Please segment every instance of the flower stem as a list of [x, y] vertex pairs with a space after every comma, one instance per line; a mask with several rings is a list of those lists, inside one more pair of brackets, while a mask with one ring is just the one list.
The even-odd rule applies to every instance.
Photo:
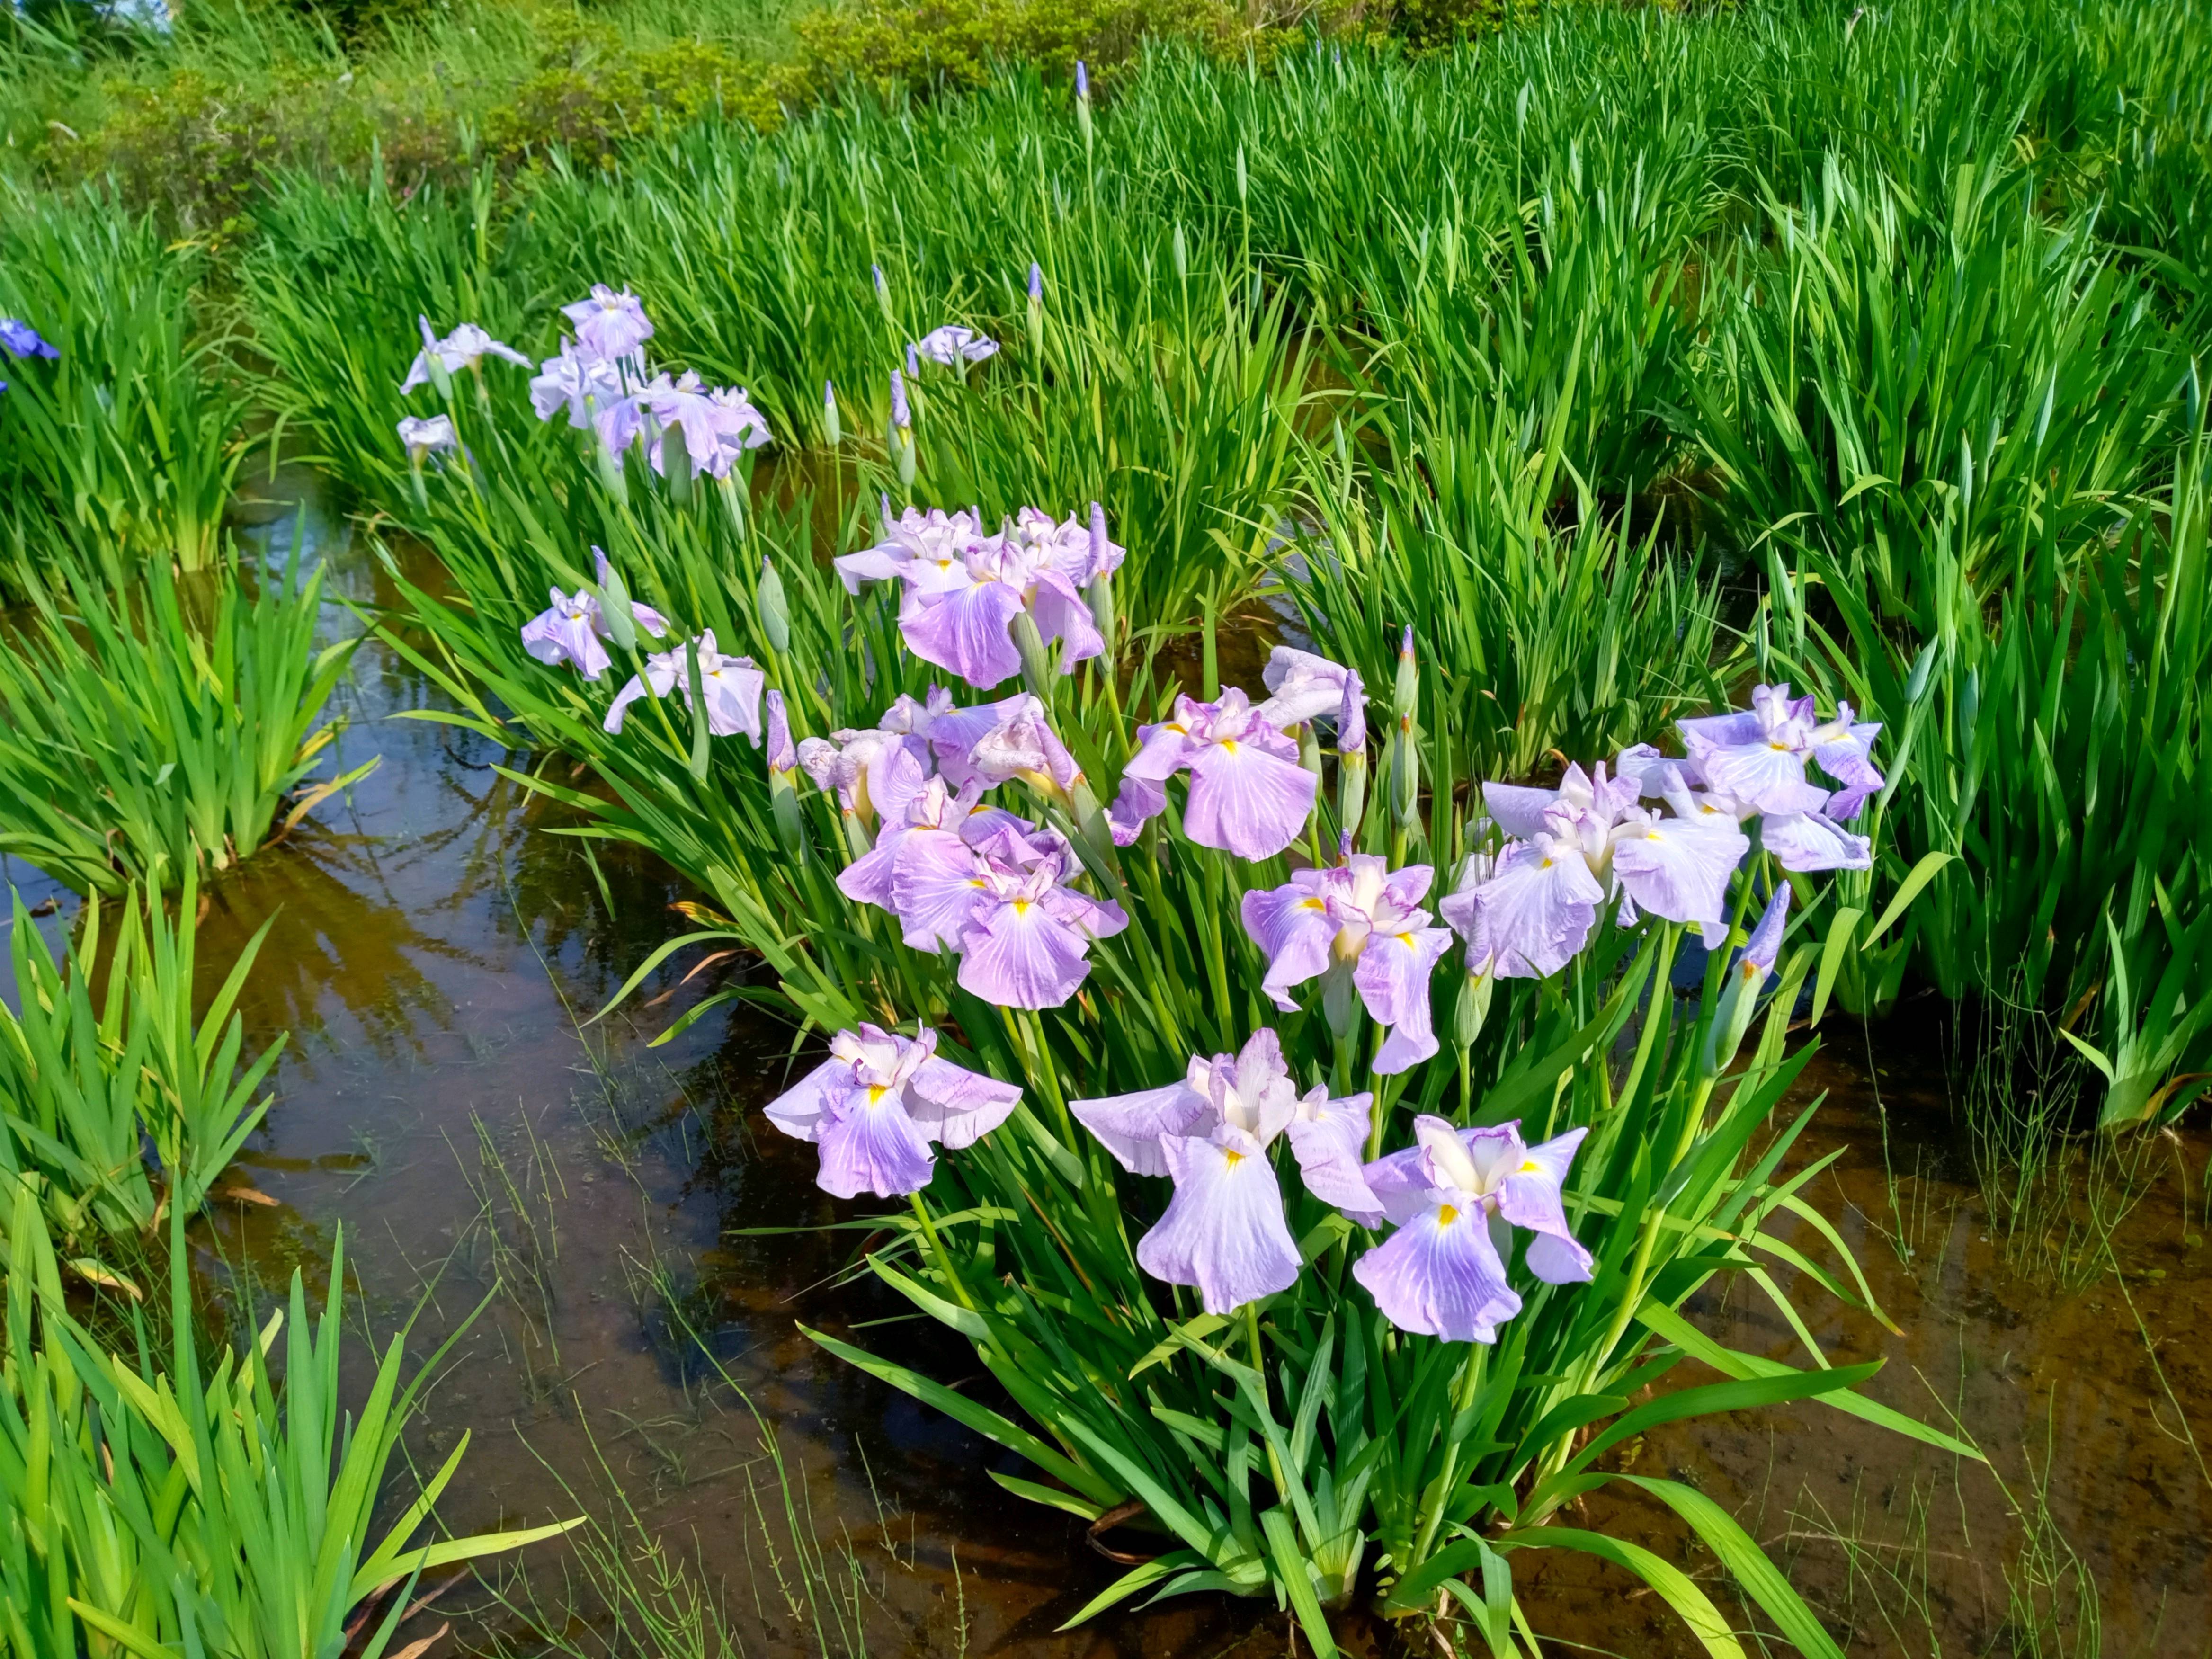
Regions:
[[[1244, 1304], [1247, 1334], [1252, 1366], [1257, 1376], [1263, 1407], [1266, 1402], [1268, 1385], [1258, 1320], [1257, 1300]], [[1265, 1439], [1271, 1474], [1279, 1499], [1287, 1492], [1285, 1474], [1272, 1439]]]
[[1406, 1570], [1410, 1571], [1425, 1559], [1436, 1539], [1455, 1480], [1459, 1449], [1463, 1437], [1455, 1433], [1458, 1420], [1472, 1406], [1486, 1369], [1488, 1349], [1482, 1342], [1470, 1342], [1470, 1351], [1454, 1387], [1452, 1416], [1446, 1426], [1447, 1441], [1443, 1466], [1424, 1512], [1415, 1545]]
[[918, 1190], [908, 1196], [939, 1267], [962, 1304], [971, 1311], [976, 1311], [976, 1306], [957, 1271]]

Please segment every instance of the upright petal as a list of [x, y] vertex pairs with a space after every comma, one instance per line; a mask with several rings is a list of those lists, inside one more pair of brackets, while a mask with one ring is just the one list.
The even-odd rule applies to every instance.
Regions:
[[1196, 844], [1231, 852], [1253, 862], [1280, 853], [1294, 842], [1312, 811], [1319, 780], [1296, 763], [1268, 753], [1255, 744], [1233, 740], [1204, 746], [1192, 763], [1190, 788], [1183, 821], [1184, 833]]
[[1537, 787], [1486, 782], [1481, 786], [1486, 811], [1509, 836], [1523, 840], [1531, 839], [1544, 828], [1544, 813], [1559, 797], [1559, 791]]
[[1487, 1214], [1480, 1204], [1462, 1204], [1441, 1193], [1380, 1246], [1363, 1255], [1353, 1266], [1354, 1275], [1370, 1292], [1385, 1317], [1401, 1330], [1452, 1341], [1495, 1341], [1497, 1324], [1518, 1314], [1522, 1302], [1507, 1283], [1504, 1267], [1489, 1236]]
[[1164, 1215], [1139, 1241], [1136, 1253], [1140, 1267], [1163, 1281], [1197, 1287], [1206, 1312], [1222, 1315], [1295, 1284], [1302, 1264], [1285, 1219], [1281, 1194], [1272, 1164], [1255, 1139], [1231, 1126], [1220, 1125], [1206, 1139], [1170, 1138], [1163, 1146], [1176, 1193]]

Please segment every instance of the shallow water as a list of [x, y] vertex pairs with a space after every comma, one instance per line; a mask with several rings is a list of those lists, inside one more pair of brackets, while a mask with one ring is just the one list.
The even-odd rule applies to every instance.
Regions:
[[[667, 1547], [724, 1586], [733, 1630], [749, 1654], [1191, 1655], [1284, 1650], [1285, 1623], [1265, 1606], [1199, 1597], [1054, 1633], [1117, 1570], [1085, 1549], [1077, 1525], [1004, 1495], [985, 1472], [1018, 1462], [814, 1348], [797, 1323], [842, 1333], [951, 1381], [976, 1376], [972, 1353], [850, 1272], [865, 1232], [740, 1235], [738, 1229], [816, 1228], [845, 1210], [811, 1187], [811, 1152], [768, 1131], [757, 1109], [786, 1075], [790, 1034], [760, 1018], [716, 1011], [660, 1049], [647, 1042], [731, 968], [677, 963], [614, 1018], [582, 1024], [672, 927], [678, 886], [645, 859], [602, 852], [595, 860], [496, 766], [532, 763], [467, 732], [402, 716], [437, 708], [420, 678], [372, 644], [342, 697], [341, 768], [380, 754], [379, 769], [297, 834], [216, 884], [202, 937], [210, 977], [265, 918], [276, 921], [241, 1006], [256, 1042], [290, 1031], [273, 1110], [205, 1237], [211, 1281], [265, 1297], [296, 1267], [324, 1281], [337, 1237], [379, 1341], [404, 1324], [418, 1364], [490, 1297], [448, 1360], [409, 1449], [431, 1465], [471, 1437], [442, 1517], [459, 1530], [611, 1510], [617, 1486]], [[1668, 1427], [1631, 1448], [1633, 1468], [1693, 1480], [1768, 1544], [1853, 1653], [2195, 1654], [2207, 1650], [2212, 1381], [2207, 1364], [2203, 1137], [2161, 1140], [2124, 1188], [2077, 1184], [2050, 1249], [1992, 1226], [1948, 1107], [1924, 1004], [1869, 1036], [1838, 1021], [1805, 1085], [1831, 1099], [1794, 1161], [1847, 1148], [1808, 1195], [1834, 1219], [1902, 1336], [1774, 1267], [1833, 1360], [1887, 1359], [1869, 1392], [1919, 1417], [1958, 1423], [1991, 1453], [1996, 1476], [1812, 1405]], [[1641, 1656], [1697, 1650], [1662, 1606], [1607, 1569], [1548, 1551], [1516, 1558], [1533, 1624], [1565, 1643]], [[1745, 1285], [1693, 1311], [1732, 1345], [1805, 1362], [1788, 1327]], [[1656, 1505], [1595, 1494], [1590, 1513], [1711, 1579], [1719, 1576]], [[346, 596], [380, 603], [376, 567], [337, 525], [310, 516], [305, 530]], [[558, 1547], [539, 1547], [529, 1583], [542, 1621], [591, 1644], [590, 1596], [567, 1617]], [[453, 1616], [471, 1641], [524, 1623], [475, 1583], [459, 1583], [411, 1631]], [[2051, 1621], [2021, 1616], [2010, 1587], [2040, 1565]], [[2082, 1573], [2101, 1595], [2102, 1640], [2079, 1644]], [[791, 1511], [745, 1401], [769, 1423], [790, 1473]], [[811, 1550], [836, 1591], [806, 1602], [794, 1558]], [[281, 547], [291, 520], [273, 511], [264, 540]], [[48, 890], [19, 867], [9, 872], [34, 899]], [[1802, 1224], [1783, 1237], [1827, 1260]]]

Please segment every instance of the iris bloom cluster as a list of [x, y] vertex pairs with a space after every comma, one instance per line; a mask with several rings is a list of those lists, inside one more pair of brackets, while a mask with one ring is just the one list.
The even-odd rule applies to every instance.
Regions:
[[[1791, 700], [1787, 684], [1754, 688], [1752, 709], [1679, 721], [1686, 756], [1671, 760], [1647, 744], [1623, 752], [1613, 769], [1571, 767], [1557, 790], [1486, 783], [1483, 799], [1491, 817], [1509, 838], [1494, 858], [1471, 860], [1459, 890], [1442, 902], [1443, 917], [1466, 940], [1470, 973], [1537, 978], [1559, 972], [1586, 946], [1601, 908], [1617, 900], [1624, 925], [1643, 912], [1700, 927], [1709, 945], [1725, 938], [1727, 885], [1751, 845], [1741, 825], [1758, 818], [1762, 846], [1784, 870], [1802, 873], [1870, 867], [1871, 842], [1844, 827], [1885, 781], [1872, 763], [1870, 745], [1880, 725], [1855, 721], [1846, 704], [1832, 721], [1818, 721], [1811, 698]], [[1808, 763], [1843, 787], [1832, 793], [1812, 781]]]
[[1015, 624], [1026, 617], [1041, 647], [1058, 641], [1062, 674], [1106, 651], [1098, 611], [1126, 550], [1109, 538], [1103, 511], [1094, 503], [1087, 523], [1071, 516], [1062, 522], [1035, 507], [1025, 507], [994, 532], [986, 533], [975, 513], [908, 510], [894, 520], [885, 503], [881, 542], [833, 562], [849, 592], [857, 592], [865, 581], [896, 580], [902, 584], [899, 627], [914, 655], [981, 689], [994, 688], [1025, 669]]

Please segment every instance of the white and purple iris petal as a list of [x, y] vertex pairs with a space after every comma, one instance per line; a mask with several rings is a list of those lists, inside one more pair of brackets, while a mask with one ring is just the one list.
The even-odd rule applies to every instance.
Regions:
[[817, 1182], [826, 1192], [848, 1200], [866, 1191], [887, 1199], [915, 1192], [927, 1185], [933, 1170], [933, 1143], [955, 1151], [969, 1146], [1006, 1120], [1021, 1097], [1018, 1088], [951, 1065], [935, 1056], [937, 1033], [925, 1027], [913, 1040], [864, 1023], [857, 1031], [842, 1031], [831, 1042], [831, 1057], [766, 1108], [767, 1115], [783, 1133], [819, 1146]]
[[1221, 1314], [1290, 1285], [1300, 1263], [1285, 1218], [1283, 1196], [1267, 1149], [1279, 1136], [1287, 1135], [1307, 1188], [1325, 1202], [1380, 1220], [1382, 1206], [1364, 1181], [1358, 1152], [1368, 1128], [1369, 1095], [1331, 1101], [1321, 1087], [1299, 1098], [1272, 1029], [1255, 1031], [1236, 1056], [1192, 1057], [1183, 1079], [1164, 1088], [1071, 1103], [1071, 1110], [1127, 1170], [1174, 1181], [1176, 1194], [1161, 1221], [1139, 1243], [1138, 1261], [1153, 1277], [1199, 1288], [1206, 1310]]
[[984, 361], [999, 351], [998, 343], [963, 325], [947, 325], [938, 327], [908, 346], [909, 354], [925, 357], [939, 364], [949, 366], [963, 362], [971, 362]]
[[1540, 830], [1531, 840], [1508, 842], [1497, 857], [1486, 878], [1444, 899], [1440, 907], [1446, 921], [1466, 939], [1469, 967], [1504, 978], [1540, 978], [1559, 972], [1586, 944], [1606, 893], [1575, 843]]
[[576, 668], [586, 680], [596, 681], [611, 661], [593, 626], [592, 602], [589, 593], [565, 594], [557, 587], [550, 590], [550, 607], [522, 625], [520, 638], [529, 656], [550, 666], [566, 663]]
[[1065, 884], [1073, 872], [1076, 860], [1062, 842], [1002, 830], [984, 837], [976, 853], [974, 875], [978, 885], [961, 942], [962, 962], [957, 979], [965, 990], [1000, 1006], [1037, 1009], [1060, 1006], [1073, 996], [1089, 974], [1089, 945], [1125, 929], [1128, 920], [1118, 905], [1094, 899]]
[[[762, 738], [761, 707], [766, 677], [750, 658], [720, 654], [710, 629], [696, 643], [704, 708], [710, 736], [725, 736], [743, 733], [757, 747]], [[629, 707], [648, 694], [661, 699], [680, 691], [688, 704], [690, 699], [689, 649], [680, 645], [669, 652], [648, 654], [642, 675], [634, 675], [616, 697], [605, 719], [604, 728], [611, 734], [621, 733]]]
[[461, 324], [442, 339], [436, 338], [426, 319], [418, 319], [423, 343], [399, 388], [405, 394], [430, 381], [433, 358], [449, 374], [476, 367], [485, 356], [495, 356], [526, 368], [533, 366], [528, 357], [492, 337], [484, 329], [475, 324]]
[[1451, 939], [1449, 930], [1434, 927], [1420, 902], [1433, 878], [1430, 866], [1413, 866], [1392, 872], [1380, 856], [1354, 855], [1343, 866], [1296, 872], [1283, 887], [1246, 894], [1241, 913], [1248, 933], [1268, 960], [1262, 988], [1285, 1011], [1297, 1006], [1289, 993], [1318, 975], [1333, 1026], [1348, 1023], [1352, 997], [1389, 1032], [1371, 1068], [1382, 1075], [1397, 1074], [1433, 1054], [1438, 1049], [1431, 1023], [1430, 975]]
[[609, 361], [625, 359], [639, 350], [655, 331], [638, 298], [627, 289], [617, 291], [601, 283], [592, 286], [588, 298], [562, 307], [563, 315], [574, 324], [578, 343], [592, 355]]
[[[1849, 704], [1840, 705], [1835, 720], [1819, 722], [1813, 697], [1791, 698], [1788, 684], [1754, 687], [1751, 709], [1678, 721], [1689, 757], [1706, 785], [1765, 815], [1826, 811], [1842, 820], [1855, 816], [1869, 795], [1883, 786], [1882, 775], [1870, 763], [1870, 744], [1881, 726], [1854, 721]], [[1844, 787], [1835, 798], [1807, 780], [1806, 766], [1809, 759]]]
[[1263, 684], [1271, 695], [1255, 712], [1278, 730], [1285, 730], [1328, 714], [1338, 717], [1341, 729], [1348, 687], [1364, 708], [1364, 698], [1356, 672], [1314, 653], [1279, 645], [1274, 648], [1262, 674]]
[[1117, 843], [1129, 844], [1147, 817], [1165, 807], [1165, 781], [1180, 771], [1190, 775], [1182, 829], [1190, 841], [1256, 862], [1280, 853], [1294, 842], [1311, 815], [1319, 781], [1298, 764], [1297, 744], [1263, 718], [1239, 689], [1230, 688], [1217, 703], [1202, 703], [1180, 695], [1172, 720], [1139, 728], [1139, 750], [1124, 769], [1122, 786], [1109, 818]]
[[1501, 1250], [1515, 1225], [1534, 1233], [1525, 1257], [1529, 1272], [1549, 1284], [1584, 1282], [1591, 1277], [1592, 1258], [1572, 1236], [1560, 1190], [1586, 1130], [1578, 1129], [1533, 1147], [1523, 1144], [1516, 1123], [1462, 1130], [1425, 1114], [1416, 1120], [1417, 1145], [1367, 1165], [1368, 1183], [1399, 1230], [1353, 1267], [1391, 1322], [1407, 1330], [1452, 1340], [1494, 1341], [1496, 1324], [1520, 1311], [1520, 1299], [1508, 1284]]
[[[623, 399], [627, 392], [623, 365], [580, 349], [574, 342], [564, 337], [558, 355], [542, 362], [539, 373], [529, 384], [533, 409], [541, 421], [550, 421], [565, 409], [571, 427], [581, 431], [592, 427], [593, 412]], [[642, 381], [642, 363], [638, 363], [636, 379]]]
[[1011, 632], [1014, 617], [1027, 611], [1044, 642], [1060, 641], [1060, 672], [1072, 673], [1077, 665], [1103, 652], [1103, 642], [1080, 592], [1070, 578], [1057, 544], [1026, 537], [1017, 526], [1003, 535], [968, 538], [958, 560], [926, 586], [909, 583], [901, 605], [900, 627], [906, 643], [916, 656], [981, 689], [994, 687], [1021, 672], [1022, 660]]

